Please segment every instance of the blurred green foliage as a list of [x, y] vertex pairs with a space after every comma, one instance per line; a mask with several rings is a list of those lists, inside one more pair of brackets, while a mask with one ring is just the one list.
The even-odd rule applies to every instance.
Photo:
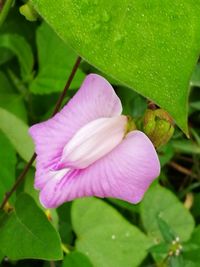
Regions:
[[[120, 200], [113, 199], [99, 200], [95, 198], [82, 199], [67, 203], [55, 210], [46, 210], [39, 202], [38, 192], [33, 188], [34, 174], [34, 166], [30, 169], [26, 178], [10, 200], [5, 212], [0, 212], [0, 266], [10, 266], [23, 267], [27, 266], [90, 267], [145, 267], [149, 266], [166, 267], [200, 267], [200, 261], [200, 124], [200, 68], [198, 63], [193, 73], [190, 83], [189, 112], [189, 140], [177, 127], [173, 137], [170, 142], [158, 150], [162, 168], [160, 177], [151, 187], [140, 204], [133, 205]], [[12, 8], [4, 24], [0, 29], [0, 201], [3, 200], [5, 192], [9, 190], [33, 152], [33, 145], [28, 133], [28, 126], [34, 123], [48, 118], [58, 97], [64, 86], [76, 58], [76, 53], [66, 44], [59, 37], [41, 17], [35, 22], [28, 22], [19, 12], [19, 6], [25, 2], [18, 0]], [[113, 85], [123, 104], [123, 113], [134, 117], [138, 128], [142, 130], [142, 117], [148, 105], [147, 99], [110, 77], [108, 72], [106, 77]], [[83, 60], [72, 84], [65, 101], [69, 100], [74, 94], [87, 74], [91, 72], [102, 73], [94, 67]], [[175, 109], [179, 110], [184, 107], [180, 104]], [[91, 2], [83, 0], [82, 4]], [[179, 245], [180, 253], [176, 255]], [[180, 70], [179, 75], [185, 75]], [[169, 85], [173, 87], [174, 83]]]

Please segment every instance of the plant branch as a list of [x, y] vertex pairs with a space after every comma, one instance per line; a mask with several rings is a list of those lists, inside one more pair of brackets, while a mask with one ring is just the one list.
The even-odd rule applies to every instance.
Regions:
[[177, 171], [189, 176], [194, 178], [199, 179], [199, 177], [194, 173], [190, 170], [184, 167], [173, 161], [171, 161], [168, 165], [175, 169]]
[[6, 19], [10, 9], [13, 3], [13, 0], [6, 0], [6, 1], [3, 5], [2, 12], [1, 10], [0, 17], [0, 27], [1, 27]]
[[[6, 193], [4, 198], [0, 206], [0, 209], [4, 209], [5, 205], [9, 199], [16, 190], [19, 185], [24, 179], [27, 173], [34, 161], [36, 157], [36, 154], [34, 153], [29, 161], [26, 165], [22, 172], [18, 177], [15, 183], [9, 192]], [[81, 61], [81, 57], [78, 57], [76, 60], [70, 75], [65, 86], [63, 91], [59, 97], [54, 109], [52, 116], [54, 116], [59, 110], [61, 108], [62, 102], [65, 96], [67, 91], [69, 88], [72, 81], [79, 66]]]

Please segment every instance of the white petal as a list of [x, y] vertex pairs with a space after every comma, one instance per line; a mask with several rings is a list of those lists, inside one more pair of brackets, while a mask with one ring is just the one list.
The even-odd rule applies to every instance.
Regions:
[[79, 130], [65, 146], [63, 152], [61, 159], [56, 168], [58, 169], [65, 167], [77, 168], [81, 169], [85, 168], [104, 156], [114, 149], [122, 140], [125, 134], [127, 122], [127, 117], [122, 115], [111, 118], [101, 118], [93, 121], [87, 124]]

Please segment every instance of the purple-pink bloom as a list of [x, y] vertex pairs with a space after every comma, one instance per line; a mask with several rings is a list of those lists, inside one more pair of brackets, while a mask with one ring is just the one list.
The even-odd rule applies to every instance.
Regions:
[[95, 74], [91, 74], [87, 76], [79, 90], [63, 109], [52, 118], [46, 121], [32, 126], [29, 131], [35, 143], [35, 148], [37, 156], [36, 161], [36, 167], [35, 188], [40, 190], [40, 200], [43, 205], [48, 208], [56, 207], [65, 202], [78, 198], [87, 196], [110, 197], [121, 199], [133, 203], [138, 203], [142, 198], [151, 183], [160, 174], [160, 165], [157, 154], [153, 145], [147, 136], [140, 131], [136, 130], [127, 133], [128, 120], [126, 116], [122, 115], [122, 107], [121, 102], [112, 87], [105, 79]]

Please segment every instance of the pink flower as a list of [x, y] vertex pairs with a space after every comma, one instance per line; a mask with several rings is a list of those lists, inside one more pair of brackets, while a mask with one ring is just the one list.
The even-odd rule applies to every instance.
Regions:
[[80, 89], [64, 108], [52, 118], [46, 121], [32, 126], [29, 131], [35, 143], [35, 147], [37, 155], [35, 184], [35, 188], [40, 190], [40, 200], [43, 205], [48, 208], [53, 208], [67, 201], [86, 196], [108, 197], [112, 197], [124, 200], [133, 203], [138, 203], [142, 198], [145, 192], [154, 179], [159, 175], [160, 167], [158, 157], [153, 145], [146, 135], [140, 131], [136, 130], [127, 133], [128, 120], [126, 116], [122, 115], [122, 108], [120, 100], [111, 86], [105, 79], [98, 75], [90, 73], [84, 81]]

